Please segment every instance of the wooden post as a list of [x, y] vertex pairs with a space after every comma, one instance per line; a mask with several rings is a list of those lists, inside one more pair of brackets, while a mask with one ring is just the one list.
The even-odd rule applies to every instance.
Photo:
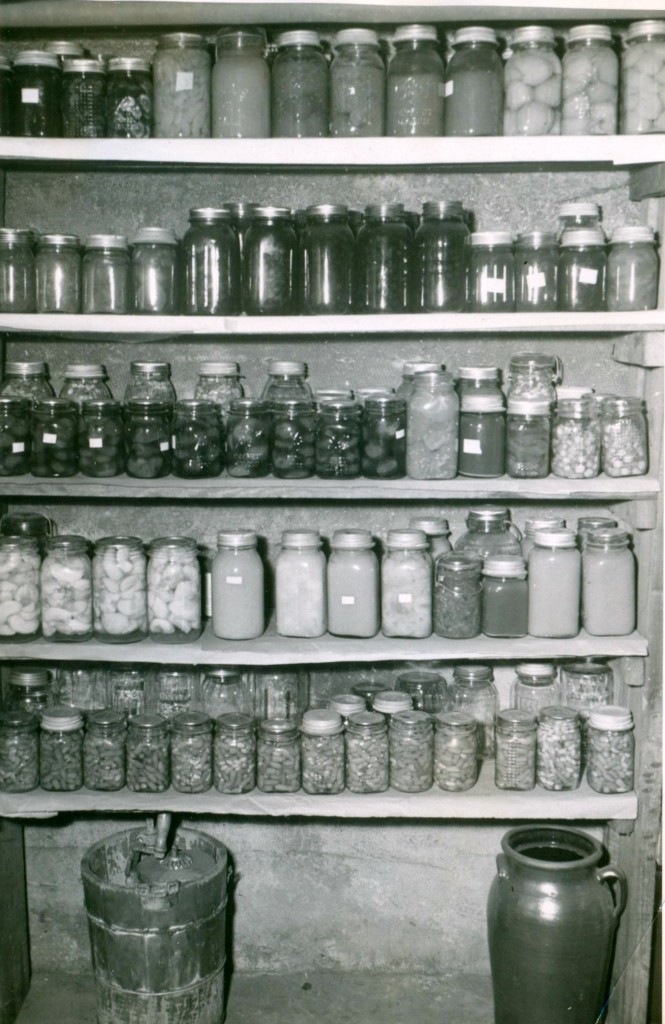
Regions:
[[23, 832], [23, 826], [8, 819], [0, 818], [0, 1024], [13, 1024], [29, 988], [30, 979], [29, 948]]

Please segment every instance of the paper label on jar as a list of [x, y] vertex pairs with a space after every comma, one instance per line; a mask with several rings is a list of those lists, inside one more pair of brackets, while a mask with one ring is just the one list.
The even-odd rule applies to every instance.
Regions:
[[398, 604], [408, 604], [412, 603], [413, 599], [413, 595], [409, 593], [398, 593]]
[[24, 104], [39, 104], [40, 100], [40, 93], [38, 88], [21, 88], [21, 102]]
[[501, 277], [492, 276], [492, 277], [487, 276], [483, 272], [482, 287], [485, 293], [506, 296], [507, 282], [505, 274]]
[[25, 442], [12, 442], [12, 453], [21, 453], [25, 451]]
[[165, 452], [169, 450], [170, 446], [168, 440], [164, 440], [160, 442], [159, 449], [161, 452]]
[[103, 438], [89, 438], [89, 448], [96, 448], [98, 449], [103, 447]]
[[581, 267], [579, 273], [579, 283], [594, 285], [597, 283], [598, 275], [598, 270], [594, 268], [589, 268]]
[[50, 433], [44, 433], [42, 437], [42, 442], [45, 444], [57, 444], [57, 435]]
[[171, 446], [174, 450], [176, 447], [176, 439], [175, 435], [172, 435], [171, 440]]
[[355, 596], [349, 595], [341, 595], [341, 605], [355, 605]]
[[536, 291], [546, 286], [546, 277], [544, 272], [531, 270], [527, 272], [526, 279], [529, 293]]
[[402, 439], [405, 435], [405, 431], [404, 429], [400, 429], [395, 432], [395, 439]]
[[474, 454], [481, 455], [482, 452], [480, 440], [469, 438], [463, 438], [463, 452], [467, 454]]
[[225, 582], [230, 585], [242, 585], [243, 581], [243, 576], [228, 576], [228, 574], [225, 578]]
[[193, 72], [178, 71], [176, 74], [175, 92], [190, 91], [193, 89]]
[[210, 571], [206, 571], [204, 574], [204, 601], [205, 615], [208, 619], [212, 617], [212, 575]]
[[444, 90], [444, 95], [447, 97], [453, 95], [454, 89], [454, 80], [450, 80], [445, 83]]

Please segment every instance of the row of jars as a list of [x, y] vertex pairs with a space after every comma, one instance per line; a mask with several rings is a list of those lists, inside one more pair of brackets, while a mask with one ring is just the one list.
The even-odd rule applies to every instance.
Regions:
[[646, 226], [619, 226], [613, 231], [608, 247], [593, 203], [569, 203], [561, 208], [568, 227], [559, 238], [548, 232], [469, 231], [460, 201], [424, 202], [422, 219], [395, 202], [368, 205], [358, 218], [343, 204], [314, 205], [297, 214], [287, 207], [240, 204], [190, 209], [189, 227], [180, 243], [171, 228], [142, 227], [130, 243], [124, 235], [92, 234], [82, 243], [78, 235], [46, 233], [36, 239], [29, 228], [0, 228], [0, 313], [55, 313], [233, 315], [243, 313], [254, 316], [461, 311], [609, 311], [653, 309], [657, 305], [659, 257], [654, 231]]
[[447, 34], [450, 53], [443, 56], [436, 26], [417, 24], [397, 26], [392, 37], [393, 53], [386, 62], [377, 32], [364, 28], [345, 28], [334, 35], [330, 67], [319, 33], [306, 28], [279, 32], [270, 46], [277, 53], [269, 63], [265, 30], [258, 28], [224, 29], [217, 34], [214, 68], [205, 36], [180, 31], [159, 37], [152, 63], [140, 58], [113, 57], [108, 61], [76, 53], [30, 50], [0, 59], [0, 135], [82, 137], [248, 137], [397, 136], [600, 135], [665, 131], [665, 21], [633, 21], [623, 33], [624, 50], [619, 61], [611, 28], [601, 24], [575, 25], [565, 34], [565, 51], [561, 60], [554, 29], [540, 25], [523, 26], [508, 33], [504, 62], [496, 30], [475, 24]]

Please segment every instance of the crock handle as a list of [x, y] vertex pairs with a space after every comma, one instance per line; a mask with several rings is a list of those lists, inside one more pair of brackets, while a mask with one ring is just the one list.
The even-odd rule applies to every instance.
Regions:
[[504, 853], [499, 853], [496, 858], [498, 876], [502, 880], [506, 880], [509, 878], [508, 865], [507, 859]]
[[613, 880], [618, 883], [618, 899], [613, 890], [614, 902], [613, 913], [617, 921], [625, 910], [627, 899], [627, 881], [626, 876], [623, 871], [610, 865], [597, 870], [597, 877], [600, 883], [607, 882]]

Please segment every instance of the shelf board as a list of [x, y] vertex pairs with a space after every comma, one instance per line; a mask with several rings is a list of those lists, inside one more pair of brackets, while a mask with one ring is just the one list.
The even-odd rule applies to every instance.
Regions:
[[405, 661], [530, 661], [560, 658], [577, 659], [588, 657], [645, 657], [648, 652], [647, 640], [638, 632], [618, 637], [593, 637], [583, 631], [575, 638], [555, 639], [531, 637], [500, 639], [480, 636], [467, 640], [448, 640], [434, 635], [422, 639], [389, 638], [379, 634], [372, 638], [350, 638], [325, 635], [315, 638], [290, 638], [277, 635], [271, 626], [260, 638], [242, 641], [223, 640], [214, 636], [210, 624], [196, 642], [181, 644], [160, 644], [150, 639], [130, 644], [107, 644], [92, 640], [81, 643], [58, 643], [42, 639], [23, 643], [2, 640], [0, 654], [7, 660], [40, 660], [60, 662], [85, 661], [175, 664], [268, 666], [296, 664], [330, 664]]
[[290, 343], [307, 338], [355, 338], [359, 336], [492, 334], [493, 339], [497, 336], [532, 335], [624, 334], [633, 332], [665, 330], [665, 309], [634, 312], [566, 313], [426, 313], [261, 317], [237, 316], [161, 316], [93, 314], [18, 314], [0, 313], [0, 332], [24, 335], [38, 335], [39, 339], [108, 340], [123, 342], [175, 339], [197, 340], [215, 338], [234, 341], [240, 334], [244, 341], [252, 337], [262, 342], [267, 337], [288, 337]]
[[[11, 164], [84, 166], [105, 169], [114, 166], [157, 166], [161, 169], [203, 167], [264, 168], [400, 168], [437, 167], [442, 168], [551, 169], [633, 167], [661, 163], [665, 158], [661, 135], [545, 136], [537, 139], [515, 136], [454, 138], [436, 137], [317, 138], [223, 139], [81, 139], [0, 137], [0, 163]], [[5, 26], [8, 12], [6, 4], [2, 9]], [[121, 18], [114, 4], [116, 20]]]
[[567, 792], [549, 792], [539, 788], [525, 792], [500, 791], [493, 785], [493, 763], [486, 763], [476, 786], [464, 793], [452, 793], [435, 788], [423, 793], [403, 793], [393, 790], [378, 794], [309, 795], [301, 791], [293, 794], [265, 794], [258, 790], [242, 795], [224, 795], [213, 789], [204, 794], [182, 794], [171, 789], [161, 794], [134, 793], [126, 789], [113, 793], [105, 793], [83, 789], [72, 793], [51, 793], [39, 789], [23, 794], [0, 793], [0, 816], [25, 818], [51, 816], [61, 812], [139, 812], [147, 814], [165, 811], [190, 815], [288, 816], [355, 818], [548, 820], [634, 820], [637, 815], [637, 795], [633, 793], [606, 795], [595, 793], [584, 780], [578, 790]]
[[409, 501], [414, 500], [468, 500], [499, 501], [530, 500], [555, 501], [621, 501], [654, 499], [660, 491], [659, 479], [653, 476], [614, 478], [603, 475], [587, 480], [570, 480], [552, 476], [533, 480], [502, 477], [489, 479], [458, 477], [452, 480], [416, 480], [409, 478], [385, 481], [362, 478], [341, 481], [312, 478], [287, 480], [270, 477], [252, 479], [223, 476], [199, 480], [184, 480], [172, 476], [149, 480], [131, 478], [124, 475], [108, 479], [99, 479], [79, 475], [61, 479], [27, 476], [3, 478], [0, 486], [5, 497], [83, 498], [138, 501], [164, 499], [179, 501], [288, 500], [342, 500], [346, 502], [361, 500]]

